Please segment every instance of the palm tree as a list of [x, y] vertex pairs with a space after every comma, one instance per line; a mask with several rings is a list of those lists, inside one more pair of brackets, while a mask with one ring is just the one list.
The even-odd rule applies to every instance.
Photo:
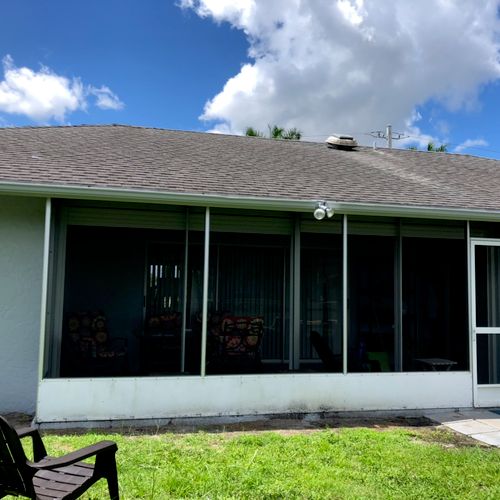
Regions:
[[282, 139], [291, 140], [300, 140], [302, 136], [302, 134], [297, 128], [293, 127], [285, 131], [282, 136]]
[[264, 134], [256, 129], [254, 129], [254, 128], [250, 126], [246, 128], [245, 134], [246, 136], [255, 137], [263, 137], [264, 135]]
[[431, 141], [430, 141], [427, 146], [427, 151], [440, 152], [447, 152], [447, 145], [445, 144], [441, 144], [440, 146], [436, 147], [436, 145]]
[[283, 139], [283, 135], [285, 131], [285, 129], [276, 125], [275, 124], [272, 128], [269, 124], [268, 126], [269, 132], [269, 138], [276, 139]]
[[[440, 144], [442, 145], [436, 147], [436, 145], [431, 141], [430, 141], [427, 146], [427, 151], [432, 152], [447, 152], [447, 144]], [[408, 150], [418, 151], [418, 150], [417, 146], [408, 146]]]
[[[303, 134], [295, 127], [288, 129], [283, 128], [276, 125], [272, 126], [268, 125], [269, 132], [268, 137], [272, 139], [279, 140], [300, 140]], [[264, 137], [263, 133], [257, 129], [250, 126], [246, 128], [245, 135], [252, 137]]]

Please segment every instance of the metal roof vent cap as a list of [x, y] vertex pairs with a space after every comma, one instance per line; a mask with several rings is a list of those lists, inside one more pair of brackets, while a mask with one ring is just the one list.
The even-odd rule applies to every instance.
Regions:
[[357, 142], [353, 136], [345, 134], [333, 134], [326, 139], [326, 143], [328, 147], [347, 150], [351, 150], [358, 146]]

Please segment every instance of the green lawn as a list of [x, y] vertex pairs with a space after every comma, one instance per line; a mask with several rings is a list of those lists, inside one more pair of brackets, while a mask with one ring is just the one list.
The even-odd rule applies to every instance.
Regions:
[[[276, 432], [234, 433], [209, 433], [140, 435], [120, 434], [48, 435], [45, 439], [50, 454], [60, 454], [102, 439], [117, 441], [119, 449], [117, 456], [122, 499], [208, 498], [270, 498], [274, 499], [381, 498], [447, 499], [452, 498], [500, 498], [500, 450], [472, 444], [466, 439], [447, 431], [430, 428], [395, 428], [387, 429], [345, 428], [347, 429], [284, 434]], [[100, 482], [83, 498], [106, 499], [105, 481]]]

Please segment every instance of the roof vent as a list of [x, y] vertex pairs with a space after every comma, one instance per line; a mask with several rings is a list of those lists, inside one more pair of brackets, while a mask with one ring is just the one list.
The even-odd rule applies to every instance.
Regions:
[[333, 134], [326, 139], [326, 143], [328, 147], [340, 149], [351, 150], [359, 145], [357, 143], [353, 136], [344, 134]]

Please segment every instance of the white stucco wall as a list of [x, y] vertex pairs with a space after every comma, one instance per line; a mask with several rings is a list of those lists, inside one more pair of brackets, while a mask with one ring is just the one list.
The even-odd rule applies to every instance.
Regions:
[[310, 374], [238, 375], [195, 377], [167, 377], [72, 379], [46, 379], [41, 382], [37, 415], [38, 422], [84, 421], [238, 415], [302, 412], [412, 409], [472, 407], [472, 376], [470, 372], [415, 372], [411, 373], [327, 374], [322, 373]]
[[38, 365], [42, 267], [43, 255], [44, 215], [45, 199], [25, 198], [0, 195], [0, 413], [19, 411], [33, 413], [35, 408], [38, 378]]

